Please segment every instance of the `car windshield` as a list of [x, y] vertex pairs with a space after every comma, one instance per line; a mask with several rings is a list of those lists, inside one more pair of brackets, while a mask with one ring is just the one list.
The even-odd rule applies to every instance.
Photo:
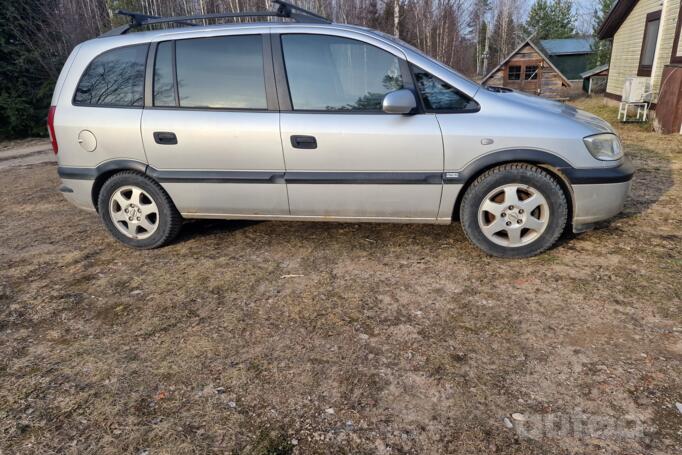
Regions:
[[432, 62], [445, 69], [454, 73], [461, 78], [465, 79], [479, 86], [480, 84], [472, 80], [458, 71], [443, 63], [429, 56], [419, 49], [412, 45], [392, 35], [377, 30], [367, 29], [373, 33], [381, 37], [408, 49], [428, 59]]

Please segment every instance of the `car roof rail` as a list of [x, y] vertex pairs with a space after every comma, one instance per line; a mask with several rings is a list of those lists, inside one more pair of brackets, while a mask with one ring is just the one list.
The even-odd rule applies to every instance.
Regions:
[[132, 29], [151, 25], [172, 23], [187, 26], [197, 26], [191, 21], [212, 19], [235, 18], [274, 17], [291, 19], [296, 22], [305, 23], [324, 23], [329, 25], [332, 21], [322, 16], [283, 0], [272, 0], [273, 3], [278, 5], [277, 9], [273, 11], [266, 11], [219, 13], [187, 16], [169, 17], [164, 17], [148, 15], [141, 13], [118, 10], [116, 14], [129, 17], [130, 21], [129, 23], [115, 28], [99, 36], [101, 37], [117, 36], [125, 34]]

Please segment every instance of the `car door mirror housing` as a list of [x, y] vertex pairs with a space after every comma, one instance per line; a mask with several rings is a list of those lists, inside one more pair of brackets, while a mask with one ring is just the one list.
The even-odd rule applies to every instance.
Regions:
[[388, 93], [384, 96], [382, 104], [382, 109], [385, 113], [392, 114], [410, 114], [416, 109], [417, 105], [415, 97], [413, 92], [407, 89], [402, 89]]

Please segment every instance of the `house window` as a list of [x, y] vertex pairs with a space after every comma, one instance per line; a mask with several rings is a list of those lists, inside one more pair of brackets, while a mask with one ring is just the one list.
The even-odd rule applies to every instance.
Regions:
[[659, 32], [661, 15], [661, 10], [647, 15], [638, 71], [638, 76], [651, 76], [652, 67], [654, 62], [656, 46]]
[[507, 79], [511, 81], [519, 81], [521, 78], [521, 66], [514, 65], [508, 67], [508, 74]]
[[538, 78], [538, 73], [539, 67], [536, 65], [527, 65], [529, 66], [525, 66], [524, 79], [525, 80], [537, 80]]
[[676, 31], [674, 39], [674, 44], [670, 63], [676, 64], [682, 64], [682, 6], [678, 16]]

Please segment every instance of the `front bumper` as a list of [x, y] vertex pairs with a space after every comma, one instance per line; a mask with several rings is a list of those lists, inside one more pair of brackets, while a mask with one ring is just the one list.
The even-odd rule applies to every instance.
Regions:
[[574, 200], [573, 231], [577, 233], [590, 229], [594, 223], [611, 218], [622, 211], [626, 200], [629, 194], [634, 173], [634, 168], [629, 159], [625, 158], [619, 166], [603, 169], [572, 169], [566, 173], [572, 185]]

